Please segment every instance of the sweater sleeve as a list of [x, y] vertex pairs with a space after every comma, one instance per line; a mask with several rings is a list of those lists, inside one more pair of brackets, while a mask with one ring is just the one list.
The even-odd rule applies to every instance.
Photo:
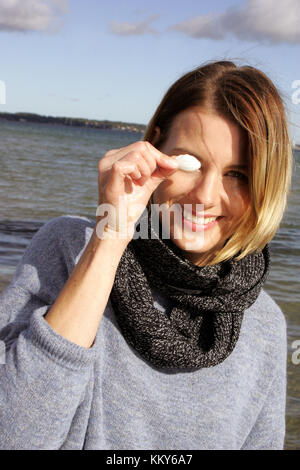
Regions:
[[0, 297], [0, 340], [5, 343], [5, 359], [0, 365], [0, 448], [9, 450], [20, 449], [59, 449], [67, 436], [77, 409], [83, 401], [91, 374], [97, 349], [97, 338], [91, 348], [85, 348], [73, 343], [56, 333], [45, 320], [44, 316], [54, 302], [75, 265], [73, 255], [64, 242], [66, 232], [74, 222], [68, 221], [68, 217], [58, 217], [48, 222], [35, 234], [17, 267], [13, 280]]
[[[246, 439], [241, 450], [284, 450], [285, 430], [286, 426], [285, 421], [286, 403], [287, 371], [287, 346], [286, 323], [283, 315], [281, 312], [281, 320], [278, 326], [278, 341], [273, 343], [274, 356], [276, 356], [276, 367], [274, 367], [274, 373], [273, 378], [267, 391], [266, 397], [254, 425]], [[273, 363], [271, 356], [269, 356], [270, 363]]]

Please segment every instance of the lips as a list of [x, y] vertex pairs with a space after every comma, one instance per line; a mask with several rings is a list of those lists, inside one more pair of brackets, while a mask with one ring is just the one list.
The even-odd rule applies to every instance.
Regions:
[[[208, 218], [219, 218], [223, 217], [219, 215], [205, 213], [205, 215], [204, 216], [204, 211], [198, 212], [197, 212], [194, 210], [191, 211], [187, 210], [186, 209], [186, 214], [190, 215], [190, 214], [196, 217], [201, 218], [207, 219]], [[184, 207], [181, 206], [183, 211], [184, 214]]]
[[204, 217], [206, 218], [201, 217], [197, 217], [193, 215], [190, 212], [189, 214], [185, 213], [184, 215], [184, 219], [186, 220], [190, 220], [195, 223], [200, 224], [205, 224], [216, 221], [217, 219], [217, 217]]
[[206, 219], [207, 218], [215, 218], [222, 217], [217, 215], [211, 214], [207, 214], [206, 212], [204, 216], [204, 211], [200, 212], [197, 213], [196, 211], [192, 211], [192, 212], [187, 211], [187, 214], [192, 214], [193, 216]]
[[203, 218], [197, 218], [194, 216], [190, 214], [190, 215], [183, 216], [184, 226], [193, 231], [194, 232], [200, 232], [209, 230], [213, 227], [217, 225], [219, 222], [219, 218], [214, 217], [210, 218], [209, 217]]

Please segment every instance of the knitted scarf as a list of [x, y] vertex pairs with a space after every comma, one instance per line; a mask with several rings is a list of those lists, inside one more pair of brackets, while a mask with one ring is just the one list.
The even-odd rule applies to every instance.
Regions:
[[[151, 214], [145, 216], [148, 220], [148, 238], [133, 238], [126, 247], [118, 266], [110, 298], [115, 312], [118, 324], [125, 339], [144, 359], [157, 368], [170, 369], [187, 369], [194, 370], [219, 364], [233, 351], [239, 337], [244, 311], [254, 303], [258, 296], [269, 272], [270, 258], [268, 244], [262, 251], [251, 254], [238, 261], [234, 259], [213, 265], [201, 267], [195, 265], [185, 258], [183, 252], [169, 239], [162, 239], [153, 226]], [[163, 313], [153, 306], [154, 301], [151, 288], [156, 288], [171, 301], [173, 307], [169, 314]]]

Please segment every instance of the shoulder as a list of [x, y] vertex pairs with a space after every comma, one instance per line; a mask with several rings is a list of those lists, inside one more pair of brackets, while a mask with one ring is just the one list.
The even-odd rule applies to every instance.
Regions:
[[33, 238], [37, 241], [59, 242], [62, 241], [66, 244], [75, 244], [87, 239], [92, 232], [96, 223], [87, 217], [68, 215], [64, 215], [49, 220], [40, 228]]
[[40, 228], [37, 234], [43, 235], [48, 234], [52, 234], [56, 236], [62, 236], [66, 237], [71, 234], [78, 235], [85, 231], [88, 228], [93, 229], [96, 223], [87, 217], [71, 215], [62, 215], [49, 220]]
[[28, 261], [40, 263], [43, 259], [54, 264], [58, 264], [63, 259], [71, 269], [78, 257], [82, 252], [91, 237], [95, 224], [96, 223], [87, 217], [68, 215], [64, 215], [49, 220], [36, 232], [24, 253], [23, 259], [23, 263]]
[[255, 313], [261, 324], [265, 327], [269, 327], [272, 331], [276, 331], [280, 332], [285, 331], [286, 327], [286, 321], [285, 316], [280, 307], [276, 302], [265, 289], [262, 289], [257, 299], [254, 304], [250, 308], [253, 313]]
[[287, 325], [285, 315], [279, 306], [271, 296], [263, 289], [262, 289], [257, 299], [251, 307], [245, 311], [245, 325], [252, 338], [252, 347], [256, 348], [268, 356], [270, 362], [276, 363], [281, 357], [284, 361], [287, 351]]

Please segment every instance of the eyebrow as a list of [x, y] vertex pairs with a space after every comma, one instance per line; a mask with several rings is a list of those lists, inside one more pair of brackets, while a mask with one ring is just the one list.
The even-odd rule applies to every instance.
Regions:
[[[195, 156], [195, 157], [200, 159], [202, 158], [201, 156], [196, 154], [193, 152], [191, 152], [187, 149], [182, 148], [178, 147], [174, 148], [176, 149], [172, 149], [172, 152], [176, 152], [177, 151], [182, 152], [186, 152], [190, 155]], [[248, 169], [248, 165], [246, 164], [231, 164], [226, 167], [227, 168], [231, 168], [246, 169], [244, 170]]]

